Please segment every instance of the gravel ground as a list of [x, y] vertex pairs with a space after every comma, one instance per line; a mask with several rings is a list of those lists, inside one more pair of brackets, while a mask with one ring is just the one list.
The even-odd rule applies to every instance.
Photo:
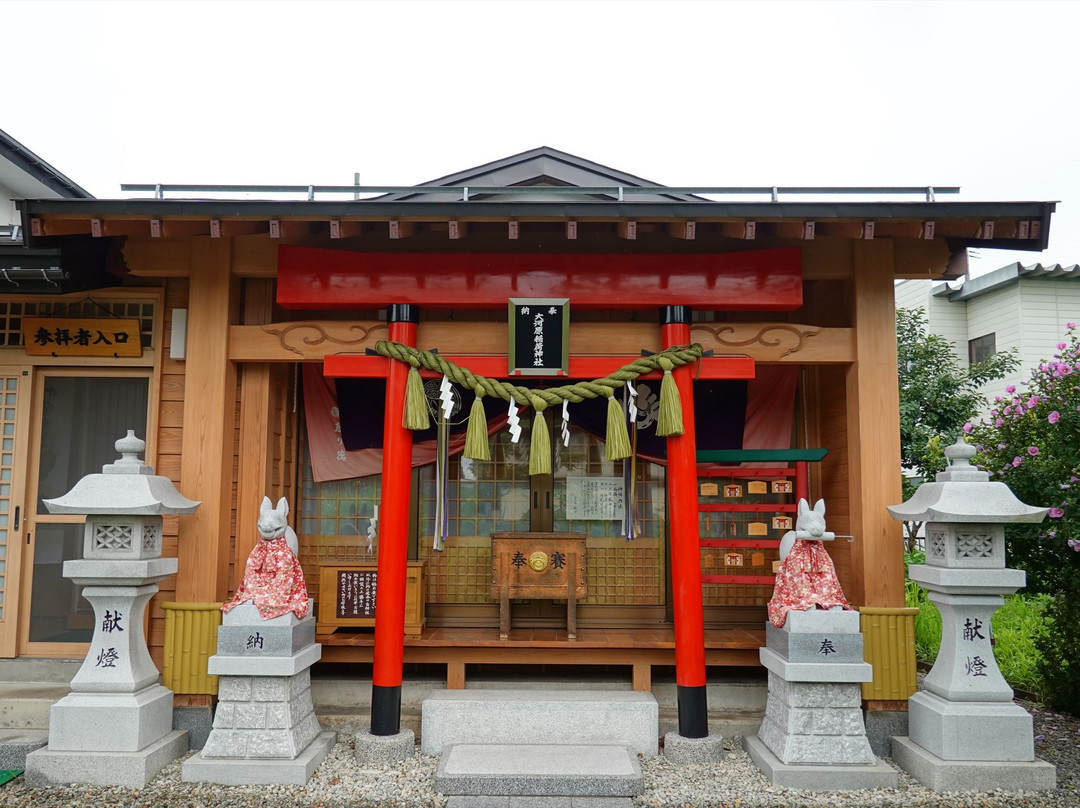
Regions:
[[[754, 766], [736, 738], [725, 740], [725, 759], [716, 766], [672, 766], [662, 756], [644, 760], [645, 794], [634, 799], [634, 808], [677, 808], [681, 806], [757, 808], [766, 806], [852, 808], [858, 806], [952, 808], [988, 808], [1080, 806], [1080, 719], [1053, 713], [1037, 705], [1021, 702], [1034, 716], [1036, 755], [1057, 766], [1057, 789], [1052, 792], [932, 792], [902, 772], [899, 789], [818, 793], [773, 788]], [[34, 789], [23, 786], [20, 778], [0, 788], [0, 808], [56, 808], [74, 806], [81, 808], [239, 808], [359, 808], [369, 806], [383, 808], [443, 808], [447, 798], [431, 790], [437, 758], [417, 755], [400, 766], [376, 771], [358, 769], [351, 742], [338, 742], [306, 786], [260, 786], [228, 787], [180, 782], [180, 762], [169, 765], [141, 791], [80, 786]]]

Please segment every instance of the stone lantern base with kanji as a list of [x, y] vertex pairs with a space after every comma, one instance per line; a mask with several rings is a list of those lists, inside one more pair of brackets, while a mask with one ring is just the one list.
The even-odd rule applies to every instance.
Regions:
[[200, 503], [185, 499], [167, 478], [157, 476], [137, 458], [146, 445], [131, 432], [115, 443], [122, 459], [103, 467], [103, 473], [84, 476], [65, 496], [44, 501], [51, 513], [87, 514], [83, 558], [64, 562], [64, 576], [83, 587], [82, 594], [94, 607], [95, 627], [89, 652], [71, 683], [72, 692], [51, 707], [48, 746], [26, 755], [26, 783], [36, 787], [75, 783], [142, 788], [165, 766], [188, 750], [187, 732], [173, 730], [173, 692], [160, 684], [160, 675], [149, 654], [143, 629], [146, 607], [158, 589], [157, 584], [177, 571], [177, 558], [161, 558], [162, 513], [193, 513]]

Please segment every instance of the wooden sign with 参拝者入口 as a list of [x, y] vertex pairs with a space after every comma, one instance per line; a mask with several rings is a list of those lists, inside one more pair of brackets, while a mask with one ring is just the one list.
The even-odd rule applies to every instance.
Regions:
[[41, 318], [24, 318], [22, 322], [23, 345], [27, 355], [38, 356], [91, 357], [95, 356], [142, 357], [142, 345], [139, 320], [118, 318], [45, 317]]

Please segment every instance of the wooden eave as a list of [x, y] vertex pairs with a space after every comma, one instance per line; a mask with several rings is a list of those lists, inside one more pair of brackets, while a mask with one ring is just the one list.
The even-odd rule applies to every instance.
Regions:
[[818, 239], [869, 240], [885, 238], [944, 243], [952, 253], [971, 247], [1035, 251], [1045, 250], [1054, 202], [670, 202], [472, 202], [196, 200], [96, 200], [39, 199], [19, 201], [28, 246], [51, 246], [57, 237], [104, 237], [167, 238], [261, 236], [271, 240], [363, 238], [372, 243], [396, 243], [420, 234], [432, 234], [447, 249], [468, 249], [476, 235], [505, 240], [508, 248], [529, 242], [530, 231], [551, 237], [553, 224], [558, 224], [567, 243], [601, 232], [607, 238], [638, 242], [636, 249], [663, 249], [662, 245], [683, 242], [686, 249], [714, 249], [718, 239], [802, 243]]

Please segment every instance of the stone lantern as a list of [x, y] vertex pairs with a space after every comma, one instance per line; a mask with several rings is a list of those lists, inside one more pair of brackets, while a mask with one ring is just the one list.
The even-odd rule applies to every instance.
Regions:
[[911, 565], [908, 577], [929, 591], [929, 598], [941, 612], [942, 640], [938, 656], [920, 691], [909, 698], [909, 736], [892, 738], [892, 759], [922, 783], [937, 791], [979, 789], [1034, 790], [1055, 788], [1055, 767], [1035, 758], [1031, 715], [1013, 701], [1013, 692], [998, 669], [991, 642], [991, 618], [1006, 596], [1025, 586], [1025, 571], [1006, 568], [1004, 524], [1042, 521], [1048, 511], [1021, 503], [1004, 483], [990, 481], [988, 473], [969, 464], [977, 449], [960, 440], [945, 450], [952, 466], [936, 475], [936, 482], [922, 484], [907, 502], [887, 508], [895, 520], [925, 522], [926, 565]]
[[87, 657], [71, 683], [72, 692], [51, 707], [49, 745], [28, 755], [26, 774], [29, 785], [44, 786], [73, 782], [141, 788], [165, 765], [187, 751], [187, 732], [172, 730], [172, 692], [160, 684], [160, 676], [150, 656], [143, 630], [145, 609], [161, 581], [178, 570], [177, 558], [161, 558], [163, 514], [193, 513], [201, 503], [183, 498], [168, 478], [157, 475], [137, 457], [146, 446], [131, 430], [114, 445], [122, 458], [104, 466], [101, 473], [84, 476], [68, 494], [44, 502], [50, 513], [86, 514], [82, 559], [65, 561], [63, 575], [83, 587], [82, 594], [95, 609], [95, 629]]

